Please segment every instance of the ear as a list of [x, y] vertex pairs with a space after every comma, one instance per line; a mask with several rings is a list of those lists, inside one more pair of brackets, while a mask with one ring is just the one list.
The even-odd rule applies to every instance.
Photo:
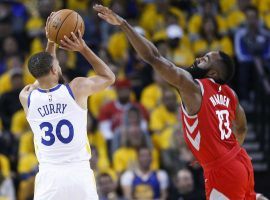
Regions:
[[218, 72], [215, 70], [214, 69], [210, 69], [207, 74], [206, 76], [210, 78], [212, 78], [216, 80], [218, 79]]
[[53, 66], [51, 69], [51, 71], [53, 75], [58, 74], [56, 67]]

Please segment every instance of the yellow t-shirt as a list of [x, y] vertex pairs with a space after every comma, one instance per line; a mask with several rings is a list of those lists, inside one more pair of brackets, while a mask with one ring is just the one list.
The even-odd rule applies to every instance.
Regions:
[[193, 64], [194, 60], [194, 56], [192, 50], [182, 45], [181, 46], [181, 47], [176, 49], [173, 51], [169, 53], [168, 57], [172, 62], [178, 66], [189, 66]]
[[109, 40], [108, 41], [108, 51], [114, 60], [121, 59], [122, 59], [126, 56], [128, 47], [128, 43], [125, 34], [122, 32], [117, 32], [110, 36]]
[[18, 168], [18, 172], [21, 173], [27, 173], [32, 171], [38, 164], [37, 158], [36, 157], [34, 153], [30, 153], [28, 154], [27, 154], [23, 156], [21, 156], [20, 160], [19, 158]]
[[148, 32], [152, 34], [153, 33], [156, 31], [157, 31], [164, 27], [164, 16], [158, 13], [157, 10], [156, 6], [153, 2], [153, 4], [149, 4], [145, 6], [144, 10], [143, 10], [139, 21], [139, 25], [143, 28]]
[[35, 16], [34, 16], [30, 18], [27, 22], [25, 27], [27, 31], [30, 31], [40, 29], [44, 27], [44, 23], [41, 17]]
[[174, 138], [172, 137], [175, 129], [173, 127], [169, 127], [164, 129], [159, 133], [155, 133], [152, 135], [152, 139], [154, 146], [157, 150], [165, 150], [171, 147], [172, 141]]
[[257, 7], [261, 15], [263, 15], [267, 13], [269, 13], [270, 9], [270, 0], [257, 0], [256, 5], [257, 3]]
[[[199, 34], [200, 29], [202, 24], [202, 16], [198, 14], [194, 14], [191, 18], [188, 25], [188, 29], [190, 33], [194, 35]], [[226, 33], [227, 31], [227, 27], [226, 20], [222, 17], [220, 15], [216, 15], [216, 18], [218, 26], [219, 33]]]
[[142, 92], [141, 99], [140, 101], [143, 106], [149, 111], [153, 110], [154, 108], [160, 104], [161, 99], [162, 95], [162, 91], [160, 87], [156, 84], [154, 83], [144, 88]]
[[10, 175], [10, 164], [8, 159], [5, 155], [1, 154], [0, 155], [0, 163], [2, 172], [5, 177], [9, 177]]
[[263, 16], [264, 23], [267, 28], [270, 29], [270, 12], [266, 14]]
[[245, 18], [246, 18], [244, 13], [242, 11], [238, 10], [234, 10], [232, 11], [228, 14], [228, 15], [226, 19], [227, 23], [228, 29], [233, 30], [237, 28], [244, 22], [245, 22]]
[[34, 148], [33, 137], [33, 133], [30, 131], [25, 132], [20, 138], [19, 145], [19, 154], [20, 156], [25, 155], [30, 153], [34, 153]]
[[[115, 152], [113, 155], [113, 164], [114, 170], [118, 173], [120, 173], [128, 169], [133, 169], [136, 165], [137, 167], [137, 153], [135, 149], [127, 147], [122, 147], [115, 151]], [[151, 169], [155, 170], [158, 169], [159, 169], [159, 155], [157, 150], [153, 149], [152, 152], [152, 157], [153, 159], [151, 165]]]
[[153, 111], [150, 116], [150, 130], [152, 130], [154, 132], [159, 132], [166, 128], [170, 126], [173, 126], [177, 124], [178, 122], [177, 117], [177, 113], [172, 113], [168, 111], [164, 105], [161, 105], [154, 110]]
[[0, 95], [9, 91], [12, 89], [11, 85], [11, 81], [10, 74], [7, 72], [3, 74], [0, 77]]
[[117, 96], [116, 92], [114, 88], [111, 87], [92, 95], [88, 100], [88, 105], [91, 112], [96, 119], [99, 115], [101, 107], [110, 101], [116, 100]]
[[227, 14], [229, 12], [234, 8], [237, 6], [237, 2], [236, 1], [238, 0], [219, 0], [219, 4], [221, 8], [221, 10], [223, 14]]
[[88, 7], [89, 1], [90, 0], [78, 0], [80, 1], [76, 0], [68, 0], [67, 8], [74, 10], [82, 10], [86, 11]]
[[0, 131], [4, 130], [3, 129], [3, 125], [1, 117], [0, 119]]
[[229, 37], [223, 37], [223, 38], [219, 40], [215, 40], [213, 41], [209, 44], [206, 40], [202, 39], [200, 39], [194, 42], [193, 47], [193, 51], [194, 51], [196, 55], [203, 55], [208, 52], [211, 51], [216, 51], [220, 50], [223, 51], [228, 54], [228, 55], [233, 56], [233, 45]]
[[23, 133], [28, 130], [29, 126], [27, 120], [26, 121], [26, 116], [23, 110], [20, 110], [16, 112], [13, 116], [11, 122], [11, 132], [16, 135], [17, 135], [17, 136], [22, 134]]
[[98, 164], [98, 169], [101, 170], [108, 169], [110, 166], [110, 164], [108, 156], [107, 145], [105, 140], [102, 134], [98, 131], [94, 134], [88, 133], [87, 137], [88, 136], [89, 143], [91, 146], [95, 146], [97, 150], [98, 154], [98, 161], [97, 166]]

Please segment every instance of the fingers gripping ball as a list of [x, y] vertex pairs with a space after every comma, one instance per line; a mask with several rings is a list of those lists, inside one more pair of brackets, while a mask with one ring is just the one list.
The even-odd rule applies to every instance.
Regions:
[[58, 44], [61, 45], [60, 40], [63, 40], [65, 35], [72, 40], [72, 37], [71, 32], [73, 32], [77, 34], [77, 31], [80, 30], [82, 35], [84, 34], [85, 28], [84, 22], [81, 16], [76, 12], [72, 10], [68, 9], [64, 9], [56, 12], [52, 15], [49, 22], [48, 23], [48, 27], [47, 32], [48, 30], [48, 36], [49, 40], [53, 41]]

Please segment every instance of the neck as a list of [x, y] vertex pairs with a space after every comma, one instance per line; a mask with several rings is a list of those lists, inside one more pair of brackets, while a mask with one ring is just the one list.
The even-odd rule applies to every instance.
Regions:
[[206, 35], [206, 38], [208, 42], [212, 42], [213, 41], [215, 37], [214, 34], [210, 33]]
[[141, 167], [139, 168], [140, 170], [143, 174], [147, 174], [150, 170], [150, 168], [145, 168]]
[[58, 85], [58, 81], [56, 80], [52, 77], [43, 77], [38, 79], [39, 85], [40, 88], [43, 89], [48, 89], [52, 88], [57, 85]]

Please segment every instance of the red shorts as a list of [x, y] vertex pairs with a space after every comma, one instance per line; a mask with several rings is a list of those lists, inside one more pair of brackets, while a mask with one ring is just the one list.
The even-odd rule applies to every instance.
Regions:
[[207, 200], [250, 200], [256, 200], [256, 194], [254, 190], [254, 174], [252, 164], [250, 158], [244, 149], [241, 149], [239, 153], [235, 157], [225, 164], [220, 167], [209, 170], [204, 171], [205, 180], [205, 184], [206, 194]]

